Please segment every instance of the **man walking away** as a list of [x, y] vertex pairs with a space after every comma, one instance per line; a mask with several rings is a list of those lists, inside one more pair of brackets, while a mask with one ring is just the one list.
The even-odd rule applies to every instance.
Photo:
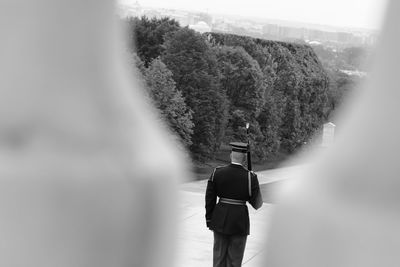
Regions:
[[[231, 157], [231, 164], [223, 167], [217, 167], [213, 172], [208, 182], [205, 199], [207, 227], [214, 232], [213, 267], [241, 267], [247, 239], [250, 231], [249, 214], [246, 202], [249, 202], [253, 208], [258, 209], [262, 206], [263, 201], [260, 192], [258, 179], [256, 174], [246, 169], [243, 165], [245, 161], [248, 145], [244, 143], [231, 143], [232, 148]], [[217, 196], [219, 199], [218, 204], [217, 202]]]

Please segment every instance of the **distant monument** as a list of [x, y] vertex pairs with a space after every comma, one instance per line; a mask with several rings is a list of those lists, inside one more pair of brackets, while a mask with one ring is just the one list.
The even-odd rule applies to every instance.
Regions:
[[331, 122], [324, 124], [323, 129], [322, 137], [322, 141], [321, 146], [324, 147], [328, 147], [332, 145], [334, 141], [334, 138], [336, 125]]
[[202, 33], [211, 32], [211, 28], [206, 22], [202, 21], [198, 22], [198, 23], [193, 25], [189, 25], [189, 28], [198, 32]]

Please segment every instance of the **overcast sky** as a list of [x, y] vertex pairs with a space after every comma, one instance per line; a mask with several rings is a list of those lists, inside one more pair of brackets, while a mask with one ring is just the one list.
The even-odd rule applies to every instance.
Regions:
[[[268, 18], [327, 25], [364, 28], [380, 28], [387, 0], [240, 0], [198, 0], [194, 1], [188, 0], [138, 0], [142, 6], [163, 7], [192, 10], [205, 11], [213, 13], [218, 13]], [[119, 0], [122, 2], [136, 2], [136, 0]]]

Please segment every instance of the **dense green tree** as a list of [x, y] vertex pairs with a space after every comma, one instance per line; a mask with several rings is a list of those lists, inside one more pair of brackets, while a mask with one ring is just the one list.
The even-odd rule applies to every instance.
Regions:
[[[264, 64], [264, 72], [260, 67], [258, 62], [253, 58], [241, 47], [233, 47], [221, 46], [216, 49], [218, 57], [219, 66], [221, 73], [221, 85], [227, 93], [231, 104], [231, 116], [229, 122], [229, 133], [232, 135], [230, 140], [236, 140], [247, 141], [247, 136], [244, 127], [247, 122], [251, 123], [250, 137], [254, 152], [259, 159], [263, 159], [277, 151], [279, 147], [279, 139], [278, 132], [280, 121], [277, 117], [275, 105], [272, 98], [272, 88], [275, 77], [274, 72], [274, 64], [269, 54], [265, 55]], [[267, 91], [267, 86], [271, 87]], [[268, 100], [268, 106], [265, 105]]]
[[[259, 124], [255, 117], [251, 117], [247, 112], [241, 109], [232, 108], [229, 123], [228, 133], [226, 137], [227, 143], [233, 141], [240, 141], [245, 142], [250, 141], [252, 153], [253, 158], [257, 160], [266, 159], [267, 155], [265, 139], [262, 132]], [[246, 123], [250, 123], [249, 135], [247, 135], [247, 130], [245, 127]]]
[[284, 116], [283, 111], [283, 106], [285, 102], [285, 99], [280, 91], [275, 90], [275, 84], [277, 77], [276, 73], [278, 65], [272, 55], [267, 48], [263, 47], [263, 51], [264, 57], [260, 59], [265, 84], [266, 88], [264, 96], [264, 105], [257, 119], [258, 124], [260, 128], [260, 145], [258, 151], [259, 156], [261, 159], [265, 159], [275, 155], [280, 149], [281, 140], [280, 133], [280, 127]]
[[327, 100], [328, 84], [328, 77], [319, 62], [317, 61], [314, 53], [308, 49], [299, 49], [292, 44], [280, 49], [280, 56], [276, 59], [278, 64], [277, 71], [277, 78], [275, 82], [275, 90], [281, 92], [285, 100], [283, 103], [283, 113], [282, 124], [280, 128], [280, 134], [282, 147], [289, 152], [292, 152], [308, 141], [324, 122], [324, 109]]
[[172, 73], [160, 59], [154, 59], [145, 71], [145, 80], [152, 99], [155, 105], [162, 115], [165, 120], [173, 131], [179, 136], [181, 141], [187, 146], [192, 145], [191, 136], [193, 133], [192, 111], [187, 106], [181, 92], [177, 89], [174, 81], [172, 78]]
[[[264, 98], [266, 103], [257, 119], [264, 140], [259, 144], [264, 146], [265, 155], [280, 147], [291, 153], [310, 139], [316, 130], [323, 124], [328, 90], [328, 77], [312, 48], [304, 44], [299, 44], [270, 41], [235, 35], [212, 33], [208, 33], [207, 37], [215, 47], [228, 46], [234, 47], [241, 46], [257, 61], [264, 75], [264, 83], [266, 87]], [[260, 135], [254, 138], [260, 140]]]
[[179, 23], [175, 19], [165, 18], [160, 19], [152, 18], [150, 19], [144, 16], [140, 18], [132, 18], [128, 19], [128, 29], [130, 33], [130, 40], [132, 47], [132, 51], [136, 51], [139, 56], [146, 66], [148, 66], [152, 60], [158, 57], [163, 53], [164, 49], [163, 44], [165, 40], [165, 36], [170, 33], [174, 32], [180, 29]]
[[264, 96], [266, 88], [264, 81], [264, 75], [257, 61], [252, 58], [242, 47], [231, 47], [223, 46], [216, 49], [219, 65], [219, 69], [221, 73], [221, 86], [228, 96], [231, 103], [234, 108], [241, 108], [247, 111], [248, 116], [257, 117], [261, 110], [264, 104]]
[[[330, 83], [327, 75], [313, 50], [308, 45], [269, 41], [236, 35], [209, 33], [202, 35], [187, 28], [180, 28], [174, 21], [167, 19], [161, 20], [142, 18], [135, 25], [135, 31], [141, 32], [138, 36], [138, 53], [144, 63], [135, 64], [144, 74], [151, 97], [171, 127], [189, 147], [196, 158], [212, 157], [223, 142], [227, 143], [234, 140], [247, 141], [245, 122], [251, 122], [250, 136], [255, 154], [259, 160], [271, 157], [281, 149], [291, 153], [310, 139], [326, 118], [330, 108], [338, 102], [341, 96], [332, 94], [340, 87], [344, 90], [352, 85], [345, 79], [334, 79], [335, 83]], [[155, 59], [160, 55], [162, 59]]]
[[265, 103], [263, 108], [260, 114], [257, 119], [259, 125], [262, 138], [260, 150], [261, 158], [264, 159], [274, 155], [279, 151], [281, 143], [280, 130], [284, 116], [283, 111], [284, 103], [283, 105], [284, 99], [279, 91], [270, 90], [272, 91], [267, 92], [265, 96]]
[[192, 121], [192, 111], [186, 104], [181, 92], [177, 89], [170, 70], [166, 66], [159, 58], [153, 60], [150, 64], [148, 68], [146, 68], [140, 58], [134, 53], [131, 55], [131, 62], [137, 72], [139, 82], [145, 90], [146, 95], [151, 103], [156, 107], [159, 112], [161, 120], [168, 125], [171, 131], [186, 148], [192, 144], [191, 137], [194, 125]]
[[187, 101], [188, 106], [193, 110], [193, 121], [195, 125], [192, 139], [193, 143], [190, 150], [201, 157], [211, 156], [221, 144], [227, 122], [227, 104], [226, 97], [219, 84], [219, 74], [216, 56], [215, 55], [207, 42], [205, 37], [187, 28], [184, 28], [174, 33], [167, 36], [165, 44], [165, 52], [162, 59], [173, 74], [173, 79], [176, 81], [177, 87], [183, 94]]

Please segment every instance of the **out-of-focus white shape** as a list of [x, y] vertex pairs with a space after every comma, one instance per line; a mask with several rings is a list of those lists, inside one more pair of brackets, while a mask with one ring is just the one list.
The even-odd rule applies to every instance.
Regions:
[[352, 76], [357, 76], [355, 77], [363, 78], [367, 76], [367, 73], [362, 71], [345, 70], [344, 70], [338, 70], [341, 72], [347, 75]]
[[0, 266], [17, 266], [66, 267], [171, 266], [175, 244], [175, 223], [177, 216], [176, 182], [185, 175], [181, 158], [154, 118], [153, 111], [146, 102], [139, 87], [134, 83], [133, 71], [124, 62], [127, 58], [123, 53], [121, 38], [114, 11], [114, 0], [40, 0], [34, 1], [0, 0], [0, 237]]
[[203, 21], [198, 22], [197, 24], [189, 25], [189, 28], [195, 31], [202, 33], [210, 32], [211, 31], [211, 27], [205, 22]]
[[400, 126], [397, 122], [400, 111], [399, 101], [400, 97], [399, 83], [400, 71], [400, 43], [399, 20], [400, 2], [392, 0], [388, 10], [388, 15], [370, 80], [348, 104], [348, 108], [342, 112], [338, 122], [341, 126], [341, 131], [336, 137], [335, 144], [325, 151], [325, 156], [315, 155], [310, 159], [314, 164], [298, 176], [303, 178], [299, 187], [282, 199], [284, 203], [277, 207], [274, 221], [270, 230], [268, 250], [265, 266], [276, 267], [294, 266], [299, 267], [362, 267], [391, 266], [396, 267], [400, 265], [400, 258], [398, 250], [400, 246], [400, 166], [398, 156], [400, 149]]
[[329, 123], [324, 124], [323, 128], [322, 139], [322, 144], [320, 144], [324, 147], [328, 147], [332, 145], [334, 141], [336, 125], [331, 122]]

